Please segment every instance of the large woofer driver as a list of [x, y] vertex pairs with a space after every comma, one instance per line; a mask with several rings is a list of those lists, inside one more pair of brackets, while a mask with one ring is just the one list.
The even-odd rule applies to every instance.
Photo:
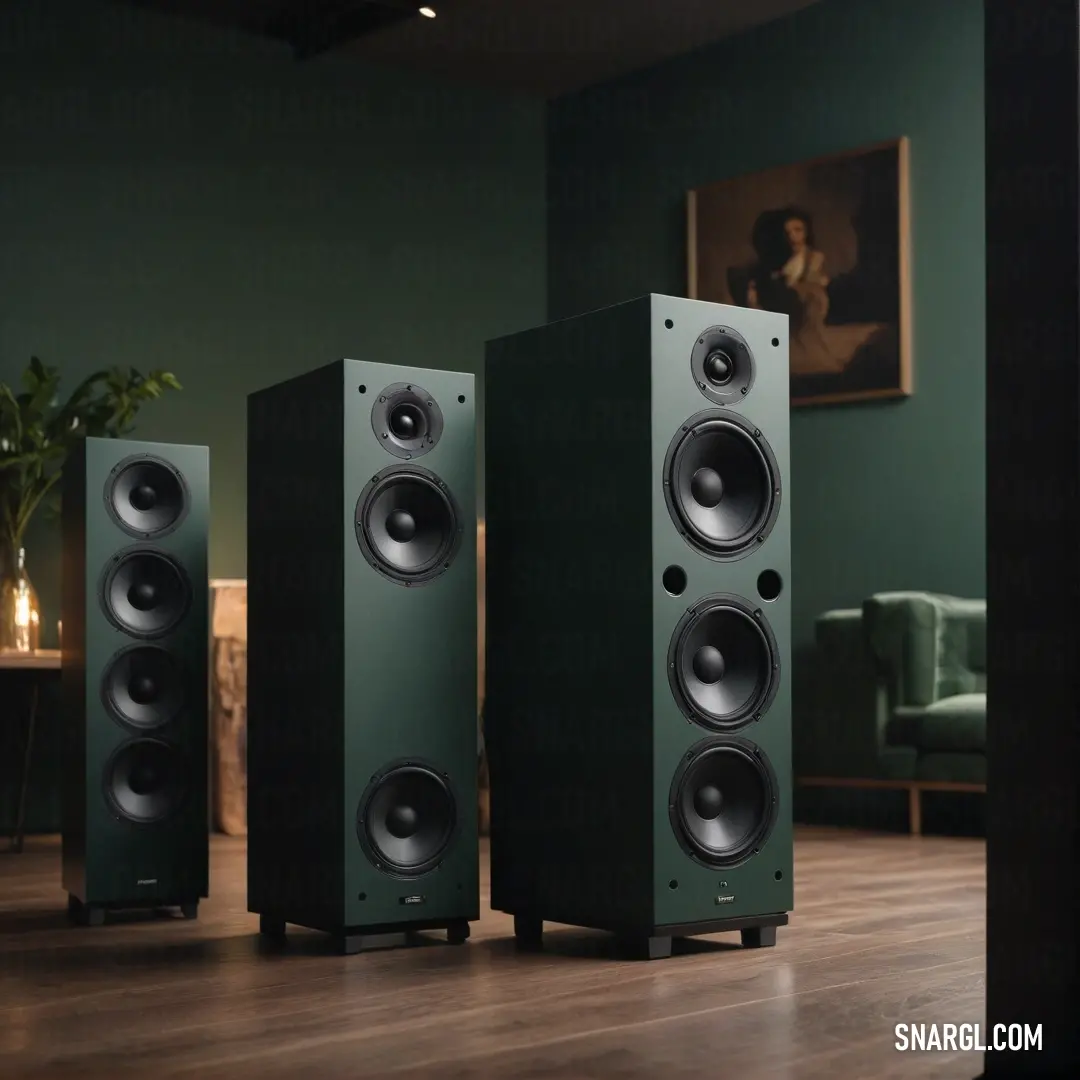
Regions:
[[424, 388], [414, 384], [396, 383], [387, 387], [378, 394], [371, 413], [371, 422], [374, 433], [386, 450], [394, 456], [404, 459], [414, 459], [428, 452], [435, 447], [442, 435], [444, 426], [443, 414], [436, 400]]
[[104, 794], [115, 814], [122, 819], [139, 824], [149, 824], [161, 821], [175, 814], [181, 807], [187, 788], [184, 765], [179, 750], [162, 741], [149, 738], [138, 738], [121, 745], [105, 764], [103, 779]]
[[447, 486], [435, 474], [416, 466], [396, 466], [375, 475], [365, 487], [357, 502], [355, 520], [357, 541], [366, 560], [379, 572], [397, 583], [409, 586], [430, 581], [448, 569], [460, 545], [463, 533], [462, 516]]
[[429, 765], [412, 760], [392, 765], [373, 778], [361, 799], [357, 822], [358, 837], [367, 857], [380, 870], [400, 877], [416, 877], [434, 869], [442, 860], [451, 843], [457, 826], [456, 801], [447, 777]]
[[781, 479], [773, 452], [763, 434], [741, 415], [710, 410], [693, 416], [681, 427], [669, 445], [664, 467], [664, 491], [669, 513], [687, 542], [702, 554], [719, 561], [732, 561], [745, 557], [767, 538], [775, 523], [781, 504]]
[[189, 579], [178, 563], [161, 551], [151, 548], [131, 548], [117, 554], [108, 565], [101, 584], [100, 597], [103, 610], [112, 623], [120, 630], [135, 637], [152, 638], [168, 634], [181, 622], [190, 607], [192, 592]]
[[669, 792], [669, 819], [679, 843], [692, 858], [712, 868], [730, 868], [756, 855], [771, 833], [778, 812], [779, 790], [775, 774], [767, 757], [761, 749], [745, 739], [716, 739], [703, 740], [689, 751], [676, 773]]
[[755, 379], [755, 363], [753, 354], [743, 336], [732, 328], [721, 326], [713, 326], [704, 331], [695, 342], [691, 357], [691, 368], [694, 380], [702, 394], [717, 404], [726, 405], [739, 401], [749, 393]]
[[728, 594], [714, 594], [699, 601], [684, 614], [672, 636], [668, 652], [669, 683], [681, 710], [690, 719], [709, 728], [729, 731], [741, 727], [757, 718], [769, 708], [779, 686], [781, 672], [777, 643], [765, 615], [741, 597]]
[[131, 728], [146, 730], [161, 727], [175, 720], [184, 707], [184, 679], [178, 662], [167, 650], [153, 646], [131, 646], [117, 653], [108, 664], [102, 679], [102, 700], [111, 715], [122, 724]]
[[124, 459], [113, 468], [105, 484], [104, 497], [106, 509], [118, 526], [131, 535], [145, 539], [159, 538], [175, 530], [187, 515], [190, 502], [187, 486], [181, 473], [166, 461], [149, 455], [138, 455]]

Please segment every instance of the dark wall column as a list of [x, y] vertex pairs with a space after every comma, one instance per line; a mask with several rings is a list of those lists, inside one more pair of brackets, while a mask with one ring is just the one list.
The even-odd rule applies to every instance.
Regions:
[[1043, 1052], [985, 1054], [985, 1077], [1070, 1075], [1080, 1063], [1080, 891], [1078, 885], [1080, 734], [1080, 252], [1078, 0], [985, 0], [987, 285], [987, 564], [989, 617], [987, 1007], [984, 1041], [990, 1043], [996, 1024], [1042, 1024]]

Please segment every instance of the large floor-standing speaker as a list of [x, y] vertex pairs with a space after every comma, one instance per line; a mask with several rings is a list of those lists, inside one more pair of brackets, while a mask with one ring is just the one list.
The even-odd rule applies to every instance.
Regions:
[[200, 898], [208, 896], [208, 579], [209, 453], [206, 447], [92, 438], [77, 443], [63, 470], [62, 686], [65, 739], [62, 877], [73, 919], [99, 925], [108, 909], [179, 906], [185, 917], [195, 918]]
[[281, 937], [287, 922], [331, 933], [346, 953], [401, 943], [409, 931], [445, 928], [450, 942], [462, 944], [479, 912], [477, 815], [476, 472], [474, 376], [343, 360], [251, 395], [248, 410], [248, 902], [265, 936]]
[[740, 929], [744, 945], [772, 945], [792, 906], [791, 755], [789, 679], [788, 329], [786, 316], [654, 295], [490, 342], [487, 351], [487, 737], [491, 783], [492, 906], [513, 915], [519, 942], [537, 945], [544, 920], [612, 931], [649, 958], [669, 955], [672, 938]]

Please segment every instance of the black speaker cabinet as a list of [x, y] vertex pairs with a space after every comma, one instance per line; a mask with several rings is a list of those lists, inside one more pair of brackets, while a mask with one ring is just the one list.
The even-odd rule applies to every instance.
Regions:
[[208, 577], [209, 455], [207, 447], [89, 438], [77, 444], [63, 470], [62, 687], [65, 741], [63, 800], [63, 881], [73, 919], [99, 925], [108, 909], [179, 906], [185, 917], [194, 918], [201, 898], [208, 896]]
[[463, 943], [478, 915], [476, 565], [474, 377], [467, 374], [344, 360], [251, 395], [248, 410], [248, 898], [265, 936], [281, 937], [287, 922], [331, 933], [345, 952], [400, 943], [405, 932], [445, 928], [450, 942]]
[[772, 945], [792, 906], [791, 755], [789, 680], [790, 619], [788, 332], [786, 316], [654, 295], [488, 343], [486, 372], [487, 730], [491, 788], [492, 906], [513, 915], [519, 941], [537, 944], [544, 920], [612, 931], [649, 958], [669, 954], [673, 937], [739, 930], [746, 945]]

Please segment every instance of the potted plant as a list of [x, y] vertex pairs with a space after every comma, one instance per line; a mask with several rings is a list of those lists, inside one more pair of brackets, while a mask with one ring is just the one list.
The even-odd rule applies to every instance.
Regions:
[[144, 375], [133, 368], [114, 368], [96, 371], [82, 381], [63, 404], [59, 404], [60, 371], [33, 357], [22, 375], [21, 393], [0, 381], [0, 649], [35, 650], [40, 643], [40, 616], [36, 597], [25, 568], [24, 536], [29, 523], [39, 508], [55, 512], [59, 504], [59, 482], [68, 453], [76, 440], [86, 437], [123, 437], [131, 432], [140, 407], [171, 389], [182, 389], [172, 373], [156, 370]]

